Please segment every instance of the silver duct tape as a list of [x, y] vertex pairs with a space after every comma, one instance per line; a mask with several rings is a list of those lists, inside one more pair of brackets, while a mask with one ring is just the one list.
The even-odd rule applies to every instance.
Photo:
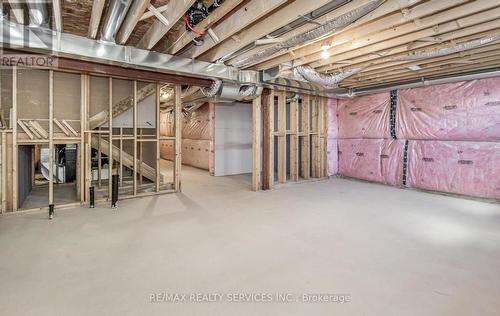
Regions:
[[244, 67], [242, 66], [253, 64], [263, 59], [273, 55], [279, 52], [293, 47], [302, 45], [308, 42], [322, 37], [334, 31], [340, 30], [379, 7], [385, 0], [375, 0], [354, 10], [348, 12], [333, 19], [328, 21], [322, 25], [276, 44], [260, 51], [249, 57], [235, 62], [232, 66], [239, 67]]
[[453, 46], [432, 50], [426, 50], [418, 51], [409, 55], [396, 58], [393, 60], [402, 61], [414, 61], [443, 56], [483, 46], [492, 42], [496, 41], [500, 39], [500, 35], [495, 35], [467, 42], [457, 44]]
[[310, 67], [306, 66], [298, 66], [294, 68], [294, 73], [310, 82], [317, 84], [327, 89], [337, 88], [339, 83], [343, 80], [349, 77], [362, 71], [364, 68], [355, 68], [349, 69], [330, 75], [318, 73], [317, 71]]

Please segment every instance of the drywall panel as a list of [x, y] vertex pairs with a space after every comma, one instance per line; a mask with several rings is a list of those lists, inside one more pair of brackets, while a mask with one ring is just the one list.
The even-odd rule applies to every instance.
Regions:
[[338, 139], [339, 167], [339, 174], [350, 177], [393, 185], [402, 185], [402, 174], [404, 141], [402, 140], [370, 139]]
[[349, 138], [353, 139], [368, 138], [378, 139], [385, 138], [390, 138], [389, 123], [390, 97], [390, 92], [383, 93], [338, 100], [338, 125], [339, 129], [338, 134], [338, 138]]
[[397, 124], [396, 133], [399, 138], [414, 139], [455, 140], [500, 140], [500, 77], [486, 79], [438, 85], [436, 85], [398, 91], [397, 118]]
[[215, 107], [215, 176], [219, 176], [248, 173], [252, 173], [252, 108], [251, 104], [239, 103], [219, 103]]
[[494, 142], [435, 141], [410, 141], [408, 156], [408, 186], [417, 188], [491, 198], [500, 198], [500, 143]]

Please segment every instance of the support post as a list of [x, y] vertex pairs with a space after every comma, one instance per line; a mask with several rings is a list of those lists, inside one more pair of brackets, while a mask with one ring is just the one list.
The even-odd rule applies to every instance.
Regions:
[[137, 172], [136, 174], [137, 168], [137, 82], [135, 79], [134, 83], [133, 104], [133, 134], [134, 138], [133, 155], [133, 196], [137, 195]]
[[302, 127], [301, 148], [302, 146], [301, 155], [302, 155], [301, 160], [301, 174], [304, 179], [310, 179], [310, 123], [309, 125], [310, 119], [310, 95], [302, 95], [302, 112], [301, 121]]
[[182, 113], [182, 108], [181, 95], [182, 91], [180, 85], [176, 85], [175, 88], [175, 114], [174, 112], [175, 118], [175, 141], [174, 146], [175, 144], [174, 165], [174, 190], [180, 193], [181, 189], [181, 166], [182, 162], [181, 145], [181, 141], [182, 119], [181, 121]]
[[286, 182], [286, 171], [287, 167], [286, 162], [286, 92], [280, 91], [278, 95], [278, 180], [281, 184]]
[[298, 166], [299, 154], [298, 137], [299, 139], [298, 132], [298, 99], [294, 98], [290, 103], [290, 131], [291, 129], [290, 138], [290, 177], [292, 181], [298, 181], [298, 176], [299, 170]]
[[53, 111], [54, 99], [54, 90], [53, 92], [54, 84], [54, 75], [53, 70], [49, 70], [49, 123], [48, 121], [49, 127], [49, 187], [49, 218], [51, 219], [53, 218], [54, 190], [54, 169], [53, 171], [54, 163], [54, 159], [53, 126], [53, 121], [54, 115]]
[[113, 190], [111, 181], [113, 173], [113, 166], [114, 162], [113, 157], [113, 118], [113, 79], [110, 77], [108, 80], [108, 92], [109, 96], [108, 105], [108, 109], [109, 113], [108, 118], [108, 127], [109, 125], [108, 134], [109, 151], [108, 156], [108, 197], [111, 198], [112, 194], [112, 190]]
[[18, 156], [17, 133], [17, 67], [14, 66], [12, 70], [12, 110], [11, 127], [13, 131], [12, 136], [12, 208], [13, 212], [17, 211], [18, 207]]
[[156, 110], [155, 112], [156, 116], [155, 120], [156, 124], [155, 123], [156, 147], [156, 164], [155, 185], [155, 191], [158, 192], [160, 191], [160, 139], [159, 141], [160, 135], [160, 101], [161, 85], [158, 83], [156, 83]]
[[261, 127], [262, 123], [261, 118], [261, 96], [259, 96], [253, 100], [252, 104], [253, 116], [252, 115], [253, 123], [253, 140], [252, 145], [253, 157], [252, 180], [252, 190], [256, 191], [260, 190], [261, 178]]

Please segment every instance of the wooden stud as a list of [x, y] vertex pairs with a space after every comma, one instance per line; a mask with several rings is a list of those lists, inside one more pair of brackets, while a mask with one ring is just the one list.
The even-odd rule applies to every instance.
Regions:
[[286, 93], [281, 90], [278, 94], [278, 181], [281, 183], [285, 183], [287, 179], [287, 175], [286, 172], [287, 168], [286, 161], [286, 114]]
[[182, 116], [182, 103], [181, 98], [182, 90], [180, 85], [175, 85], [175, 137], [175, 144], [174, 177], [174, 188], [177, 192], [181, 192], [181, 167], [182, 161], [181, 146]]
[[12, 208], [13, 212], [17, 211], [18, 207], [18, 147], [17, 140], [18, 136], [17, 127], [17, 105], [17, 67], [14, 66], [12, 70], [12, 111], [11, 126], [13, 131], [12, 134]]
[[294, 98], [290, 103], [290, 176], [292, 181], [298, 181], [299, 175], [299, 169], [298, 165], [299, 157], [299, 147], [298, 143], [299, 139], [298, 132], [298, 99]]
[[261, 184], [261, 127], [262, 123], [261, 112], [261, 96], [259, 96], [253, 100], [252, 105], [252, 109], [253, 113], [252, 120], [253, 133], [252, 148], [253, 155], [252, 160], [252, 190], [256, 191], [260, 190]]
[[53, 139], [54, 131], [53, 133], [54, 105], [54, 74], [53, 70], [49, 70], [49, 123], [48, 121], [49, 127], [49, 176], [49, 205], [54, 204], [54, 169], [53, 171], [54, 165], [54, 143]]
[[112, 116], [113, 110], [113, 79], [109, 76], [108, 83], [108, 109], [109, 113], [108, 118], [108, 129], [109, 133], [108, 144], [109, 142], [108, 150], [109, 148], [108, 155], [108, 199], [111, 200], [112, 194], [112, 180], [114, 160], [113, 159], [113, 114]]
[[275, 139], [274, 134], [274, 121], [275, 117], [274, 113], [275, 107], [275, 93], [272, 89], [269, 96], [269, 106], [268, 110], [269, 116], [268, 114], [269, 119], [268, 126], [269, 134], [268, 136], [269, 140], [268, 149], [269, 147], [268, 154], [268, 170], [267, 170], [269, 182], [269, 190], [274, 186], [274, 177], [275, 173], [274, 158], [275, 154], [274, 149], [274, 143]]
[[123, 129], [124, 128], [120, 127], [120, 133], [119, 146], [120, 150], [119, 155], [119, 171], [120, 186], [124, 185], [123, 184]]
[[160, 174], [160, 139], [159, 141], [160, 135], [160, 103], [161, 85], [158, 83], [156, 83], [156, 101], [155, 108], [156, 122], [155, 126], [156, 136], [155, 134], [156, 140], [156, 168], [155, 187], [155, 191], [158, 192], [160, 191], [160, 184], [161, 179]]
[[310, 103], [311, 99], [310, 95], [302, 95], [302, 105], [301, 112], [302, 110], [301, 121], [302, 130], [301, 143], [302, 150], [301, 153], [301, 164], [300, 168], [301, 170], [301, 174], [304, 179], [310, 179]]
[[0, 169], [1, 175], [0, 174], [1, 180], [1, 190], [0, 188], [1, 196], [1, 213], [5, 213], [7, 210], [7, 145], [8, 147], [7, 140], [7, 132], [3, 131], [1, 133], [2, 137], [1, 158], [1, 171]]
[[209, 128], [210, 134], [209, 155], [209, 171], [212, 176], [216, 175], [215, 174], [215, 103], [213, 102], [209, 102]]
[[133, 104], [133, 135], [134, 139], [133, 158], [133, 196], [137, 195], [137, 140], [137, 87], [137, 82], [135, 79], [134, 83]]

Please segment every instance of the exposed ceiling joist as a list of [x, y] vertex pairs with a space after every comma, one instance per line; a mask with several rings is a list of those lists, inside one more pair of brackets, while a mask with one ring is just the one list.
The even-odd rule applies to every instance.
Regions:
[[61, 32], [62, 30], [62, 20], [61, 7], [60, 0], [53, 0], [52, 7], [53, 11], [54, 23], [54, 28], [57, 32]]
[[[374, 11], [378, 14], [383, 14], [383, 17], [367, 22], [364, 18], [365, 24], [361, 24], [361, 21], [356, 22], [357, 27], [354, 26], [340, 32], [333, 34], [325, 39], [321, 42], [317, 42], [303, 47], [294, 49], [294, 53], [297, 59], [314, 54], [321, 55], [322, 49], [322, 42], [328, 42], [331, 44], [332, 49], [335, 47], [363, 37], [371, 35], [409, 22], [414, 20], [451, 7], [457, 5], [457, 0], [436, 0], [431, 1], [418, 4], [410, 9], [406, 6], [415, 5], [416, 1], [403, 1], [389, 2]], [[288, 56], [276, 56], [268, 61], [257, 65], [256, 69], [264, 69], [271, 68], [279, 64], [287, 61]], [[458, 0], [462, 3], [466, 0]]]
[[[287, 0], [254, 0], [239, 9], [215, 27], [212, 29], [222, 42], [235, 34], [287, 2]], [[192, 49], [182, 54], [182, 56], [195, 58], [206, 52], [218, 44], [207, 36], [203, 45], [192, 47]], [[204, 56], [202, 60], [207, 60]]]
[[[223, 18], [240, 4], [244, 0], [225, 0], [221, 6], [217, 8], [206, 18], [196, 25], [196, 28], [206, 32], [210, 27]], [[188, 32], [183, 27], [172, 34], [171, 39], [166, 45], [167, 49], [167, 53], [171, 54], [175, 54], [187, 45], [193, 41], [198, 35], [192, 32]]]
[[165, 25], [164, 23], [159, 20], [157, 20], [152, 24], [150, 28], [138, 43], [137, 47], [144, 49], [151, 49], [159, 42], [162, 37], [166, 35], [173, 25], [182, 17], [183, 17], [187, 10], [191, 7], [195, 0], [171, 0], [168, 4], [168, 8], [162, 14], [169, 23], [169, 25]]
[[95, 0], [93, 1], [91, 17], [88, 30], [88, 37], [94, 39], [96, 38], [103, 11], [105, 3], [105, 0]]
[[117, 35], [117, 43], [122, 45], [125, 44], [132, 33], [140, 18], [143, 14], [150, 4], [150, 0], [135, 0], [132, 4], [126, 17]]
[[256, 40], [265, 36], [275, 30], [284, 27], [298, 18], [300, 14], [304, 14], [315, 10], [329, 3], [332, 0], [317, 0], [313, 1], [294, 1], [281, 9], [269, 15], [257, 23], [244, 29], [237, 34], [238, 40], [228, 40], [223, 42], [206, 53], [203, 57], [204, 60], [211, 61], [215, 61], [228, 54], [238, 50], [252, 43]]

